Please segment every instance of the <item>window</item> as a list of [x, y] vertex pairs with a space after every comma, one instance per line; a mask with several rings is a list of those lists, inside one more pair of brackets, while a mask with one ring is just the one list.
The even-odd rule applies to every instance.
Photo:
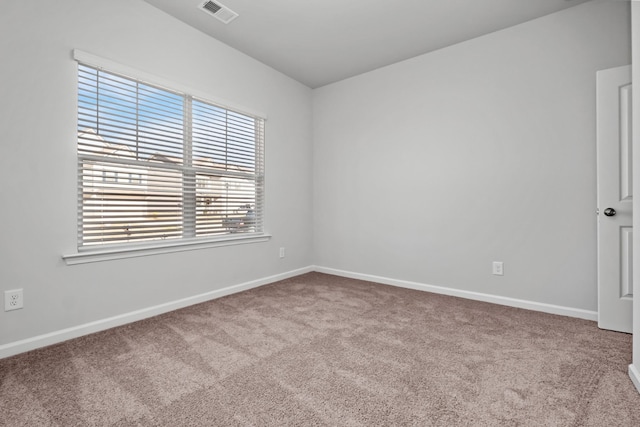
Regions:
[[264, 119], [224, 108], [202, 99], [80, 63], [78, 70], [78, 163], [79, 170], [78, 248], [89, 248], [98, 245], [222, 236], [239, 233], [254, 235], [262, 232], [264, 181], [263, 163]]

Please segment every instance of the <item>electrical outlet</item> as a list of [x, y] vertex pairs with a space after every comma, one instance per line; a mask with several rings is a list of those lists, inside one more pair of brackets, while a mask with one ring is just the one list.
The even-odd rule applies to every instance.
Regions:
[[493, 275], [504, 275], [504, 267], [503, 262], [493, 262]]
[[13, 290], [8, 290], [4, 292], [5, 307], [5, 311], [10, 311], [19, 309], [23, 308], [24, 301], [23, 298], [23, 289], [15, 289]]
[[279, 256], [280, 258], [284, 258], [285, 256], [285, 248], [283, 247], [282, 246], [279, 250]]

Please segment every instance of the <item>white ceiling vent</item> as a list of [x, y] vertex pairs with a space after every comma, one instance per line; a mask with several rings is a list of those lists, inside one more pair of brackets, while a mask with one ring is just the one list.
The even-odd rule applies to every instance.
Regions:
[[239, 16], [239, 15], [220, 3], [209, 0], [207, 0], [200, 5], [200, 9], [207, 13], [212, 15], [223, 23], [227, 24]]

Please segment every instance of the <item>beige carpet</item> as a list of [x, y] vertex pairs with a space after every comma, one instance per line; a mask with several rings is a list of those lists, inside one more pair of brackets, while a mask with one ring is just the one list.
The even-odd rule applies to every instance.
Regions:
[[375, 426], [640, 426], [640, 397], [626, 374], [631, 358], [631, 335], [601, 331], [591, 322], [313, 273], [0, 361], [0, 426]]

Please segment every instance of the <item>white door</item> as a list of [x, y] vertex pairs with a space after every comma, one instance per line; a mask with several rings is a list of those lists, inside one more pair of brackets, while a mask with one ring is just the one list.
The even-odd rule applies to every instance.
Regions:
[[600, 328], [630, 333], [632, 329], [632, 240], [633, 236], [632, 217], [632, 140], [631, 65], [599, 71], [597, 75], [597, 156], [598, 242], [598, 324]]

